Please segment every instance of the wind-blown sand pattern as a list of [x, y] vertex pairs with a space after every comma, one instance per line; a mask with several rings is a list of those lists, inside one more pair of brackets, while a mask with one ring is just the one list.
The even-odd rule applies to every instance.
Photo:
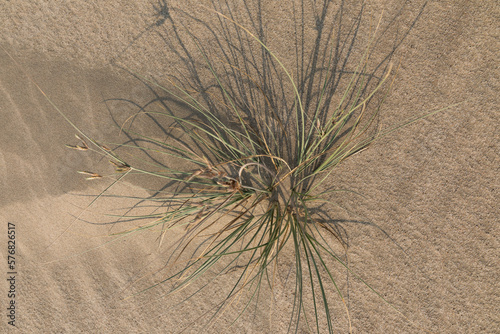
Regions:
[[[124, 142], [114, 121], [122, 122], [121, 116], [134, 110], [129, 104], [104, 99], [123, 98], [146, 103], [152, 95], [140, 82], [111, 63], [124, 65], [139, 73], [163, 78], [178, 65], [169, 61], [162, 34], [169, 34], [166, 8], [182, 8], [196, 17], [208, 20], [212, 14], [190, 1], [112, 1], [96, 4], [78, 0], [68, 3], [11, 0], [0, 5], [0, 45], [16, 59], [23, 71], [0, 48], [0, 247], [2, 275], [7, 275], [7, 222], [15, 223], [18, 267], [16, 330], [7, 324], [7, 281], [2, 277], [0, 332], [25, 333], [175, 333], [185, 328], [187, 333], [286, 333], [293, 290], [277, 286], [273, 300], [262, 299], [262, 308], [247, 311], [228, 329], [238, 312], [229, 310], [210, 328], [199, 316], [215, 306], [217, 297], [228, 290], [225, 276], [180, 306], [175, 306], [186, 295], [162, 296], [167, 289], [160, 288], [137, 297], [124, 299], [137, 289], [134, 280], [158, 267], [169, 251], [159, 250], [154, 233], [121, 239], [104, 247], [111, 226], [90, 224], [106, 221], [100, 213], [123, 213], [129, 203], [100, 199], [80, 217], [85, 221], [74, 220], [97, 194], [109, 185], [109, 179], [85, 181], [78, 169], [112, 173], [112, 167], [97, 156], [65, 148], [65, 144], [76, 145], [75, 131], [34, 86], [33, 79], [63, 112], [85, 132], [100, 140]], [[344, 272], [339, 273], [340, 284], [348, 290], [348, 303], [354, 333], [421, 333], [423, 328], [434, 333], [498, 333], [500, 329], [499, 245], [500, 133], [498, 49], [500, 6], [496, 1], [442, 1], [436, 2], [414, 1], [403, 6], [400, 1], [369, 1], [364, 17], [376, 19], [385, 8], [382, 25], [388, 27], [387, 38], [380, 41], [375, 57], [384, 57], [408, 30], [393, 59], [401, 62], [397, 78], [383, 108], [382, 126], [403, 120], [415, 114], [463, 101], [460, 105], [391, 134], [370, 148], [345, 162], [330, 178], [333, 184], [362, 193], [366, 198], [353, 196], [341, 199], [340, 203], [355, 214], [340, 210], [329, 212], [331, 218], [341, 221], [347, 237], [349, 265], [409, 319], [404, 319], [361, 283]], [[279, 1], [262, 1], [263, 19], [269, 32], [271, 48], [284, 59], [295, 50], [281, 37], [293, 35], [288, 6]], [[110, 194], [146, 195], [155, 184], [141, 178], [131, 178], [113, 188]], [[336, 306], [334, 320], [340, 334], [349, 331], [341, 305]], [[346, 21], [353, 20], [361, 5], [357, 2], [346, 7]], [[312, 22], [306, 22], [306, 33], [313, 35]], [[304, 322], [298, 332], [308, 333]], [[248, 1], [254, 9], [258, 1]]]

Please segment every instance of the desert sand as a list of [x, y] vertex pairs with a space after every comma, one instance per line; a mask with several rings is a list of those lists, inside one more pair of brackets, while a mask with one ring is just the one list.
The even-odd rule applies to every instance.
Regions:
[[[149, 89], [119, 66], [162, 80], [178, 66], [166, 50], [164, 37], [173, 32], [169, 17], [179, 20], [179, 9], [210, 23], [214, 15], [194, 1], [121, 1], [91, 2], [78, 0], [67, 2], [10, 0], [0, 4], [0, 195], [0, 247], [2, 275], [0, 331], [6, 333], [177, 333], [184, 329], [186, 333], [286, 333], [293, 288], [278, 286], [272, 298], [262, 300], [260, 308], [249, 310], [231, 325], [238, 313], [230, 309], [211, 327], [200, 315], [215, 307], [217, 297], [228, 289], [225, 276], [180, 306], [185, 295], [164, 296], [166, 290], [160, 287], [146, 294], [127, 298], [138, 286], [131, 283], [149, 271], [148, 263], [159, 263], [168, 253], [159, 249], [154, 232], [106, 244], [111, 227], [94, 224], [105, 221], [101, 213], [120, 213], [130, 203], [99, 200], [75, 221], [93, 197], [109, 185], [110, 179], [87, 181], [76, 170], [112, 171], [112, 167], [97, 156], [67, 149], [64, 144], [76, 145], [75, 131], [36, 88], [34, 81], [68, 118], [92, 137], [117, 143], [122, 142], [114, 116], [133, 112], [131, 105], [106, 99], [128, 99], [144, 103], [152, 98]], [[383, 107], [380, 126], [394, 124], [416, 114], [462, 103], [420, 122], [398, 130], [346, 162], [330, 176], [332, 184], [362, 193], [365, 197], [348, 196], [338, 201], [351, 212], [331, 210], [329, 217], [340, 222], [347, 238], [349, 266], [404, 315], [395, 311], [345, 270], [338, 273], [339, 284], [345, 289], [354, 333], [500, 333], [499, 237], [500, 197], [500, 129], [499, 94], [500, 5], [495, 1], [376, 1], [369, 1], [363, 13], [359, 38], [366, 38], [367, 30], [382, 15], [383, 37], [377, 40], [374, 58], [382, 59], [393, 51], [392, 58], [399, 65], [397, 77]], [[262, 1], [260, 10], [269, 38], [270, 47], [282, 58], [293, 63], [294, 22], [290, 15], [290, 1]], [[8, 323], [7, 223], [16, 225], [16, 309], [15, 328]], [[153, 185], [147, 180], [130, 178], [112, 188], [111, 193], [145, 196]], [[334, 308], [335, 332], [347, 333], [349, 329], [341, 306]], [[349, 1], [344, 13], [346, 22], [351, 22], [359, 13], [361, 1]], [[302, 21], [306, 36], [314, 36], [314, 21]], [[331, 4], [329, 16], [337, 12], [338, 4]], [[308, 333], [307, 326], [302, 322], [298, 332]], [[250, 8], [256, 10], [259, 0], [251, 1]], [[306, 17], [313, 15], [306, 5]]]

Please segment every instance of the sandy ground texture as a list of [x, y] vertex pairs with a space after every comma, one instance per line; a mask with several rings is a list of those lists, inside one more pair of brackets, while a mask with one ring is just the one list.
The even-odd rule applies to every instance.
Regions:
[[[168, 250], [158, 250], [155, 233], [146, 233], [107, 244], [110, 226], [92, 224], [105, 221], [101, 213], [122, 213], [134, 203], [99, 200], [75, 222], [88, 203], [112, 182], [108, 179], [88, 182], [76, 170], [96, 170], [109, 174], [114, 169], [98, 156], [67, 149], [64, 144], [76, 144], [75, 131], [36, 88], [35, 81], [68, 118], [95, 139], [119, 143], [126, 140], [116, 126], [135, 110], [131, 104], [113, 99], [124, 99], [144, 104], [152, 98], [151, 92], [138, 80], [119, 68], [124, 66], [162, 82], [182, 65], [169, 42], [177, 29], [188, 28], [211, 44], [213, 36], [200, 23], [218, 24], [215, 15], [195, 1], [29, 1], [13, 0], [0, 3], [0, 221], [1, 276], [0, 293], [0, 332], [39, 333], [176, 333], [182, 330], [186, 333], [286, 333], [294, 292], [292, 287], [277, 285], [273, 298], [260, 297], [259, 308], [252, 308], [232, 324], [238, 313], [231, 308], [211, 327], [201, 315], [217, 306], [217, 299], [231, 287], [226, 284], [238, 276], [238, 270], [228, 272], [190, 300], [178, 305], [188, 293], [165, 297], [163, 287], [139, 296], [125, 299], [150, 281], [131, 284], [167, 256]], [[366, 2], [357, 39], [365, 40], [382, 12], [381, 37], [376, 42], [372, 66], [389, 59], [400, 64], [395, 82], [383, 108], [380, 127], [388, 126], [425, 111], [462, 104], [393, 133], [343, 164], [330, 178], [329, 183], [361, 193], [366, 197], [348, 196], [337, 199], [348, 211], [332, 208], [327, 215], [341, 227], [348, 245], [348, 265], [403, 314], [395, 311], [344, 269], [337, 269], [337, 282], [346, 295], [354, 333], [500, 333], [499, 237], [500, 185], [499, 38], [500, 6], [497, 1], [374, 1]], [[297, 35], [306, 47], [314, 41], [323, 1], [306, 2], [302, 15], [300, 1], [247, 1], [248, 9], [238, 0], [224, 9], [251, 26], [252, 22], [244, 17], [261, 17], [270, 47], [289, 67], [294, 67]], [[148, 179], [130, 178], [112, 188], [108, 194], [148, 196], [148, 190], [158, 185]], [[15, 298], [9, 298], [7, 238], [8, 223], [15, 225]], [[336, 333], [347, 333], [349, 329], [341, 301], [331, 309]], [[345, 28], [358, 19], [362, 1], [348, 1], [342, 12]], [[325, 13], [330, 22], [338, 22], [339, 1], [332, 2]], [[7, 316], [10, 299], [16, 302], [15, 328], [9, 325]], [[302, 322], [297, 332], [309, 333], [306, 323]], [[187, 38], [185, 48], [197, 50]], [[175, 106], [181, 116], [184, 111], [181, 105]], [[9, 52], [20, 65], [16, 65], [5, 51]], [[357, 43], [352, 54], [361, 52]]]

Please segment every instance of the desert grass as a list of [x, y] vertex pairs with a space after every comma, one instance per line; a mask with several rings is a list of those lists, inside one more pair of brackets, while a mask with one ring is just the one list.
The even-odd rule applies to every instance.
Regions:
[[[133, 139], [110, 150], [110, 144], [97, 142], [59, 111], [77, 131], [77, 143], [67, 147], [83, 152], [92, 151], [106, 158], [114, 166], [116, 179], [88, 205], [105, 196], [113, 185], [129, 176], [142, 175], [157, 179], [169, 187], [142, 201], [160, 205], [149, 215], [119, 215], [119, 219], [142, 221], [134, 227], [113, 232], [117, 238], [147, 231], [157, 232], [159, 248], [173, 229], [182, 231], [180, 239], [176, 240], [164, 267], [168, 274], [139, 293], [169, 284], [169, 294], [181, 293], [207, 275], [218, 276], [236, 267], [240, 268], [229, 292], [208, 316], [210, 321], [215, 321], [238, 304], [241, 314], [258, 300], [265, 284], [273, 290], [281, 276], [280, 258], [292, 251], [293, 303], [287, 331], [298, 332], [303, 321], [310, 331], [335, 333], [332, 303], [342, 303], [350, 332], [352, 325], [345, 294], [338, 281], [335, 264], [361, 281], [390, 308], [407, 318], [349, 266], [332, 244], [337, 243], [343, 247], [345, 242], [335, 225], [317, 215], [317, 207], [332, 203], [331, 194], [358, 195], [346, 189], [337, 189], [328, 184], [331, 175], [341, 163], [359, 153], [391, 132], [441, 111], [426, 112], [385, 129], [378, 127], [380, 110], [394, 80], [395, 67], [389, 58], [371, 69], [371, 58], [380, 30], [380, 19], [372, 23], [368, 38], [353, 63], [350, 53], [356, 39], [355, 23], [344, 42], [334, 38], [334, 28], [324, 29], [330, 2], [325, 2], [316, 21], [317, 37], [311, 53], [297, 48], [295, 68], [289, 67], [294, 63], [277, 55], [268, 44], [261, 23], [250, 29], [235, 13], [227, 2], [212, 2], [207, 9], [218, 23], [217, 29], [187, 13], [178, 12], [205, 29], [211, 40], [211, 44], [196, 36], [192, 28], [174, 21], [170, 10], [163, 20], [171, 23], [170, 35], [161, 37], [187, 71], [170, 74], [163, 82], [133, 73], [159, 96], [121, 124], [121, 131]], [[145, 117], [169, 123], [167, 141], [134, 130], [134, 123]], [[188, 117], [176, 115], [169, 106], [169, 99], [181, 104], [192, 113]], [[89, 180], [103, 179], [103, 174], [92, 171], [78, 171]], [[119, 154], [124, 148], [138, 151], [137, 157]], [[139, 153], [156, 157], [148, 161], [139, 157]], [[301, 13], [300, 5], [293, 12]]]

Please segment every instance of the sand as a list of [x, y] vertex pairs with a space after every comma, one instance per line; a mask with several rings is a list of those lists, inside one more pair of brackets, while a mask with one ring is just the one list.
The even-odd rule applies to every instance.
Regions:
[[[75, 131], [35, 87], [34, 80], [73, 123], [97, 139], [121, 142], [113, 116], [129, 114], [133, 109], [129, 104], [103, 100], [117, 98], [146, 102], [152, 95], [141, 83], [115, 65], [122, 64], [141, 74], [164, 78], [177, 66], [166, 50], [162, 34], [172, 33], [157, 11], [164, 1], [113, 1], [97, 3], [77, 0], [67, 3], [14, 0], [2, 3], [0, 13], [0, 45], [14, 57], [21, 68], [0, 48], [0, 202], [2, 278], [0, 332], [39, 333], [175, 333], [184, 329], [189, 333], [285, 333], [292, 299], [292, 287], [278, 287], [272, 300], [263, 300], [260, 309], [247, 312], [228, 329], [237, 312], [231, 309], [210, 328], [199, 315], [215, 306], [216, 297], [228, 289], [224, 283], [237, 276], [223, 277], [188, 302], [174, 307], [184, 296], [164, 296], [164, 289], [124, 300], [133, 290], [130, 284], [148, 270], [148, 262], [160, 263], [167, 253], [157, 250], [156, 235], [146, 234], [104, 245], [110, 227], [90, 224], [105, 220], [100, 213], [117, 212], [129, 204], [100, 201], [83, 215], [86, 222], [73, 220], [110, 181], [86, 181], [76, 170], [113, 170], [97, 156], [66, 149], [64, 144], [76, 144]], [[496, 1], [413, 1], [403, 5], [401, 1], [371, 1], [363, 17], [374, 22], [385, 8], [381, 26], [388, 27], [384, 38], [379, 40], [374, 58], [383, 59], [398, 41], [393, 61], [401, 61], [397, 78], [383, 108], [381, 126], [406, 119], [420, 112], [461, 104], [394, 133], [349, 160], [330, 176], [333, 184], [363, 193], [366, 198], [352, 197], [338, 199], [352, 214], [339, 209], [327, 213], [332, 219], [343, 220], [348, 246], [349, 266], [406, 316], [407, 320], [345, 271], [339, 271], [340, 284], [348, 291], [347, 299], [354, 333], [442, 333], [500, 333], [499, 239], [500, 193], [500, 113], [498, 109], [500, 82], [498, 51], [500, 6]], [[277, 1], [262, 4], [262, 16], [270, 37], [270, 46], [279, 56], [292, 61], [293, 45], [286, 41], [295, 34], [289, 21], [290, 7]], [[16, 225], [15, 328], [9, 325], [7, 316], [8, 296], [7, 239], [8, 223]], [[150, 181], [132, 178], [113, 188], [115, 194], [147, 195]], [[193, 2], [167, 1], [172, 16], [179, 7], [201, 19], [213, 19], [212, 14]], [[349, 332], [341, 306], [335, 309], [335, 333]], [[345, 7], [346, 22], [355, 18], [359, 2]], [[305, 33], [314, 36], [313, 22], [304, 20]], [[299, 332], [308, 333], [306, 325], [301, 324]], [[253, 10], [259, 1], [249, 1]]]

